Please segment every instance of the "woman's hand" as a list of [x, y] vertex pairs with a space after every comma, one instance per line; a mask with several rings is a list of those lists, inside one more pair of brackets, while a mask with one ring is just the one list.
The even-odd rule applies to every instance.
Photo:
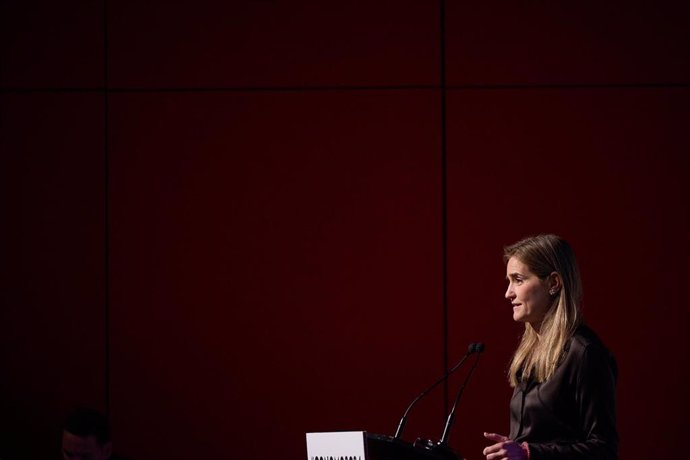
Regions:
[[485, 455], [487, 460], [528, 460], [528, 454], [525, 448], [520, 444], [510, 440], [509, 438], [498, 434], [485, 432], [484, 437], [496, 443], [487, 447], [483, 450], [483, 455]]

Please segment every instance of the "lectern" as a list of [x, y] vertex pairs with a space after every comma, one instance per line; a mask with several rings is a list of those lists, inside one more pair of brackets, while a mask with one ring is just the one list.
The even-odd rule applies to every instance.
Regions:
[[[449, 446], [447, 442], [449, 433], [455, 419], [455, 411], [462, 393], [474, 370], [485, 347], [483, 343], [470, 343], [466, 353], [459, 362], [450, 369], [439, 379], [421, 393], [410, 403], [400, 421], [394, 437], [368, 433], [364, 431], [335, 432], [321, 433], [306, 433], [308, 460], [464, 460], [460, 454]], [[441, 383], [447, 380], [449, 376], [459, 369], [468, 357], [476, 353], [477, 357], [458, 392], [445, 424], [443, 434], [440, 441], [434, 442], [430, 440], [418, 439], [412, 444], [401, 439], [408, 415], [415, 404]]]
[[413, 444], [398, 438], [360, 431], [307, 433], [307, 448], [308, 460], [463, 460], [462, 456], [456, 451], [446, 445], [435, 443], [431, 441], [419, 439]]

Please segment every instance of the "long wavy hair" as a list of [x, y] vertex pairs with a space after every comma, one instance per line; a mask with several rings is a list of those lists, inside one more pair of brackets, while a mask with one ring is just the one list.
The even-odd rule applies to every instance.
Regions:
[[523, 239], [504, 248], [504, 263], [514, 257], [527, 266], [531, 272], [541, 279], [545, 279], [555, 272], [560, 275], [562, 286], [547, 311], [538, 332], [530, 324], [525, 322], [525, 329], [520, 342], [513, 356], [508, 373], [509, 382], [513, 388], [522, 380], [533, 379], [537, 382], [544, 382], [554, 374], [566, 344], [582, 321], [581, 315], [582, 287], [580, 275], [575, 256], [569, 244], [560, 237], [550, 234], [544, 234]]

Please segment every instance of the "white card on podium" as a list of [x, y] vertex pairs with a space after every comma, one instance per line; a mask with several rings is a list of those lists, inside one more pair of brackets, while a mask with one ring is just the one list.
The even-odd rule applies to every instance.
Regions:
[[334, 432], [312, 433], [306, 433], [307, 449], [308, 460], [366, 460], [365, 436], [365, 432], [361, 431], [351, 431], [347, 432]]

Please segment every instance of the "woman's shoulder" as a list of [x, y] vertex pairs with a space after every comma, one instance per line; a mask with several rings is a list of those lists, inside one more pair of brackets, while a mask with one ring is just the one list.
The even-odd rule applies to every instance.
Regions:
[[569, 357], [582, 365], [589, 363], [593, 365], [597, 363], [602, 366], [613, 368], [615, 373], [617, 368], [615, 358], [608, 348], [595, 332], [591, 328], [582, 323], [576, 330], [568, 344], [568, 353]]
[[572, 351], [584, 353], [586, 351], [597, 351], [609, 353], [608, 349], [601, 339], [599, 337], [590, 327], [585, 324], [580, 324], [573, 334], [569, 344], [572, 350]]

